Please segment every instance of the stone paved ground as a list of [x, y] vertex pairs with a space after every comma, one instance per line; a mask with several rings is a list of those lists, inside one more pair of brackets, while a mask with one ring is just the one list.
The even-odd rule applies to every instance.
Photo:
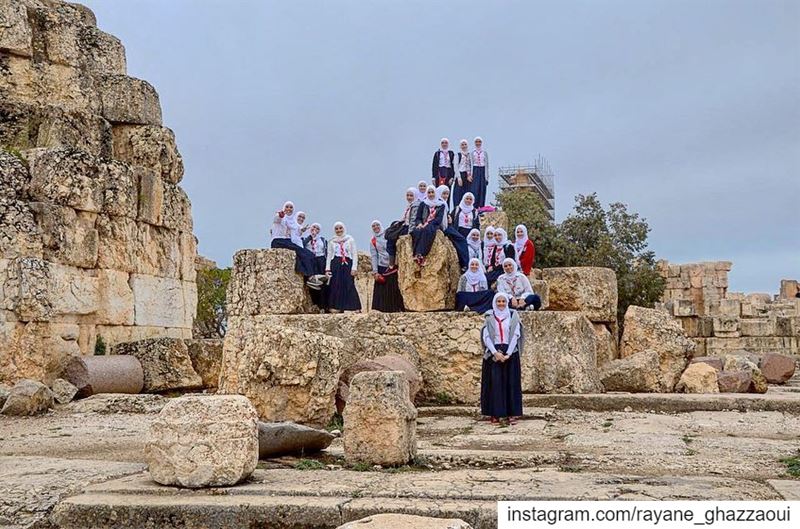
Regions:
[[[60, 522], [66, 527], [134, 527], [141, 516], [152, 516], [157, 503], [160, 516], [196, 516], [226, 523], [257, 524], [276, 516], [312, 527], [330, 527], [353, 516], [389, 510], [466, 517], [480, 527], [489, 527], [494, 498], [605, 499], [774, 499], [798, 497], [800, 481], [788, 474], [782, 458], [800, 455], [800, 415], [779, 411], [698, 411], [670, 413], [667, 405], [651, 411], [596, 411], [527, 407], [524, 421], [507, 429], [476, 420], [476, 410], [462, 407], [421, 408], [418, 421], [419, 455], [415, 465], [397, 470], [346, 467], [339, 439], [323, 454], [307, 458], [287, 457], [263, 463], [250, 483], [215, 494], [182, 492], [153, 485], [141, 471], [143, 442], [158, 405], [151, 402], [149, 406], [127, 406], [122, 413], [95, 413], [90, 405], [74, 403], [36, 418], [0, 418], [0, 527], [44, 517], [60, 498], [74, 494], [89, 483], [98, 483], [86, 494], [74, 496], [60, 508]], [[800, 394], [785, 390], [774, 394], [776, 398]], [[251, 506], [246, 513], [235, 507], [243, 502]]]

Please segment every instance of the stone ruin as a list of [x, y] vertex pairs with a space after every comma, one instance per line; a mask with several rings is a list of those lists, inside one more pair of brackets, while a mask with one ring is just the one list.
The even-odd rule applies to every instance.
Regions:
[[666, 286], [661, 307], [669, 312], [682, 326], [686, 333], [696, 344], [695, 356], [720, 356], [742, 350], [759, 355], [772, 352], [795, 355], [800, 354], [800, 298], [794, 298], [797, 289], [797, 281], [785, 280], [781, 282], [781, 293], [775, 298], [767, 293], [755, 293], [747, 294], [728, 291], [728, 274], [733, 264], [727, 261], [684, 264], [671, 264], [666, 261], [659, 261], [659, 271], [666, 281]]
[[172, 132], [163, 126], [158, 94], [148, 82], [126, 75], [125, 49], [119, 39], [98, 29], [93, 13], [83, 6], [50, 0], [0, 1], [0, 225], [0, 382], [32, 378], [50, 383], [70, 356], [93, 354], [98, 336], [108, 345], [156, 337], [190, 338], [197, 300], [194, 261], [196, 253], [190, 202], [180, 183], [185, 169]]

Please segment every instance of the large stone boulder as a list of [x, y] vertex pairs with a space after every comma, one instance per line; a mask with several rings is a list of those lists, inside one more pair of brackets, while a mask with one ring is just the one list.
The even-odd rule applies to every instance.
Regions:
[[14, 415], [18, 416], [33, 415], [44, 413], [53, 406], [53, 395], [50, 389], [46, 386], [37, 381], [25, 379], [17, 382], [11, 389], [0, 412], [5, 415]]
[[724, 357], [724, 371], [733, 372], [744, 372], [750, 375], [750, 385], [747, 391], [755, 393], [765, 393], [768, 389], [768, 383], [766, 378], [756, 364], [746, 355], [739, 355], [731, 354]]
[[188, 352], [188, 347], [183, 339], [165, 338], [158, 338], [125, 343], [115, 345], [112, 350], [115, 355], [131, 355], [138, 359], [142, 365], [144, 382], [143, 391], [148, 392], [156, 392], [168, 390], [202, 388], [202, 380], [193, 367]]
[[259, 458], [263, 459], [293, 454], [308, 454], [318, 452], [327, 448], [336, 437], [327, 431], [289, 422], [278, 422], [270, 423], [258, 422]]
[[341, 525], [336, 529], [473, 529], [470, 525], [459, 519], [454, 519], [436, 518], [414, 515], [390, 513], [388, 514], [379, 514], [370, 516]]
[[225, 340], [219, 339], [195, 339], [187, 341], [188, 352], [194, 369], [202, 379], [203, 388], [213, 389], [217, 389], [222, 358], [223, 344]]
[[368, 371], [398, 371], [403, 372], [409, 384], [409, 391], [412, 402], [414, 402], [417, 395], [422, 388], [422, 377], [418, 369], [410, 362], [402, 357], [391, 355], [385, 355], [369, 360], [361, 360], [343, 370], [339, 380], [336, 397], [337, 410], [340, 414], [344, 408], [348, 398], [350, 382], [355, 375], [361, 372]]
[[703, 363], [709, 365], [717, 371], [722, 371], [724, 366], [722, 358], [718, 357], [706, 356], [699, 356], [691, 359], [690, 364]]
[[658, 353], [652, 350], [645, 350], [621, 359], [612, 361], [602, 366], [600, 373], [601, 382], [606, 391], [641, 393], [658, 392], [662, 390], [662, 381], [660, 376], [659, 359]]
[[645, 350], [652, 350], [658, 353], [659, 358], [661, 385], [660, 392], [672, 392], [692, 356], [695, 346], [694, 342], [685, 336], [682, 326], [665, 311], [634, 306], [630, 306], [625, 314], [623, 334], [620, 345], [620, 357], [624, 358]]
[[750, 371], [719, 371], [717, 374], [718, 388], [720, 393], [748, 393], [752, 382], [752, 377]]
[[141, 362], [135, 356], [121, 355], [99, 355], [101, 356], [78, 357], [72, 357], [65, 365], [62, 376], [77, 388], [76, 398], [83, 398], [102, 393], [135, 394], [141, 392], [144, 386], [144, 374]]
[[793, 357], [777, 353], [765, 353], [761, 358], [759, 364], [759, 368], [769, 383], [782, 384], [787, 382], [794, 374], [796, 365]]
[[359, 372], [351, 381], [349, 401], [343, 415], [344, 423], [344, 447], [345, 459], [351, 463], [364, 463], [389, 466], [406, 464], [416, 456], [416, 424], [417, 412], [409, 397], [408, 383], [403, 373], [394, 371]]
[[547, 268], [542, 270], [542, 278], [548, 285], [549, 310], [564, 311], [579, 311], [585, 313], [591, 322], [615, 322], [617, 318], [617, 305], [618, 299], [616, 275], [610, 268], [588, 267], [567, 267], [565, 268]]
[[185, 396], [168, 402], [151, 426], [150, 435], [144, 453], [151, 477], [156, 483], [192, 488], [227, 486], [235, 485], [251, 475], [257, 466], [259, 452], [257, 420], [257, 413], [248, 400], [241, 396]]
[[248, 249], [238, 251], [234, 256], [231, 277], [228, 285], [226, 301], [228, 316], [233, 317], [272, 314], [299, 314], [312, 312], [312, 303], [302, 275], [295, 271], [295, 253], [285, 249]]
[[681, 376], [675, 388], [676, 391], [684, 393], [719, 393], [717, 370], [709, 364], [701, 363], [693, 363], [688, 366]]
[[398, 240], [397, 249], [398, 279], [406, 310], [417, 312], [451, 310], [455, 307], [455, 296], [460, 276], [460, 269], [456, 252], [453, 246], [441, 231], [437, 231], [435, 240], [423, 267], [418, 266], [414, 261], [411, 236], [403, 236]]

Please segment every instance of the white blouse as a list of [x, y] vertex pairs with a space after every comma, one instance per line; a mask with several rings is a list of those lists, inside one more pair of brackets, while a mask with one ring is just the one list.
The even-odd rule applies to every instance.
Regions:
[[458, 172], [465, 172], [471, 175], [472, 169], [472, 157], [471, 153], [458, 152], [456, 156], [460, 158], [458, 165]]
[[516, 298], [523, 298], [534, 293], [530, 283], [530, 282], [526, 276], [520, 272], [516, 272], [510, 277], [506, 274], [500, 275], [497, 280], [497, 291], [505, 293]]
[[487, 151], [482, 149], [477, 151], [477, 149], [472, 151], [472, 165], [479, 167], [488, 167], [488, 155]]
[[497, 350], [495, 345], [502, 344], [508, 344], [508, 351], [504, 354], [511, 354], [515, 349], [520, 336], [520, 329], [521, 325], [517, 326], [513, 336], [509, 336], [510, 326], [512, 314], [499, 321], [492, 312], [489, 318], [491, 324], [495, 326], [495, 336], [497, 341], [493, 344], [488, 329], [484, 328], [483, 333], [483, 340], [490, 352], [494, 354]]
[[351, 271], [357, 269], [357, 252], [355, 240], [350, 236], [346, 236], [343, 240], [339, 241], [331, 240], [328, 243], [328, 250], [326, 262], [326, 271], [330, 271], [331, 267], [331, 262], [335, 256], [341, 258], [351, 267]]

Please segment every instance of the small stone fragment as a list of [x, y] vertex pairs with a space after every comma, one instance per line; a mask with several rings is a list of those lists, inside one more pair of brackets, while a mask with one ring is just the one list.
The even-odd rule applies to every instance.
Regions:
[[259, 459], [291, 454], [308, 454], [321, 451], [328, 447], [335, 438], [333, 434], [323, 430], [313, 428], [290, 422], [278, 422], [270, 423], [258, 422]]
[[717, 370], [712, 366], [705, 363], [693, 363], [688, 366], [681, 376], [679, 381], [675, 388], [677, 392], [690, 393], [719, 393], [717, 378]]
[[53, 395], [50, 389], [40, 382], [28, 379], [24, 379], [17, 382], [11, 389], [0, 413], [5, 415], [26, 416], [35, 415], [46, 412], [53, 404]]
[[69, 382], [61, 378], [58, 378], [52, 383], [51, 388], [55, 401], [61, 404], [66, 404], [72, 401], [78, 391], [77, 387]]

